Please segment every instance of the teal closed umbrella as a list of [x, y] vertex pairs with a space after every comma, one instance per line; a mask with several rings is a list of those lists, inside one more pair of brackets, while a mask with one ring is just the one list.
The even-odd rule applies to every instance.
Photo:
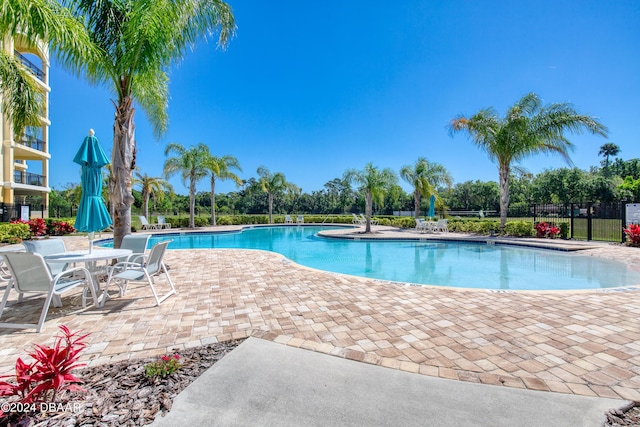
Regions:
[[434, 217], [435, 215], [435, 206], [436, 196], [432, 194], [430, 197], [429, 204], [428, 217]]
[[73, 161], [82, 166], [81, 187], [82, 185], [82, 195], [76, 218], [75, 227], [78, 231], [84, 231], [89, 233], [90, 247], [90, 253], [92, 250], [94, 232], [103, 230], [112, 224], [112, 220], [102, 198], [102, 167], [110, 163], [98, 140], [94, 135], [94, 131], [90, 128], [89, 135], [84, 140]]

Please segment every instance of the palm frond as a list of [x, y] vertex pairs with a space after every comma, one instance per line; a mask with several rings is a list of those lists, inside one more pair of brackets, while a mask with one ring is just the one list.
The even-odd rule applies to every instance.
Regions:
[[41, 115], [44, 108], [44, 94], [37, 86], [33, 77], [20, 61], [10, 54], [0, 49], [0, 93], [4, 101], [2, 104], [2, 111], [12, 120], [14, 135], [21, 136], [26, 126], [37, 126], [41, 124]]

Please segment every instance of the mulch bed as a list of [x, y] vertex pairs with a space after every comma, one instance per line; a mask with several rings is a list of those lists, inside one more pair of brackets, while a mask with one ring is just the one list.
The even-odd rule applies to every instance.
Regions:
[[56, 401], [58, 410], [37, 413], [30, 419], [14, 413], [12, 418], [0, 418], [0, 427], [9, 426], [65, 426], [88, 425], [97, 427], [140, 426], [151, 423], [155, 417], [170, 410], [174, 398], [201, 374], [240, 344], [243, 340], [234, 340], [178, 352], [182, 368], [171, 375], [161, 379], [151, 380], [145, 377], [145, 365], [151, 362], [156, 362], [159, 358], [150, 358], [125, 361], [75, 370], [76, 376], [84, 381], [81, 385], [85, 392], [67, 392]]

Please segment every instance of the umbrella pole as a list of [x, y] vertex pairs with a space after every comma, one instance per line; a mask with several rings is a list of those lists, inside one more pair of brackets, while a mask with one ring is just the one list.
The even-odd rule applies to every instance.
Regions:
[[90, 232], [89, 234], [88, 232], [89, 244], [89, 253], [92, 253], [93, 247], [94, 232]]

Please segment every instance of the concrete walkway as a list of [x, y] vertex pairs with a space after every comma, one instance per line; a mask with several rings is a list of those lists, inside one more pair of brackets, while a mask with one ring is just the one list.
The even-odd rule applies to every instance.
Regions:
[[207, 371], [177, 397], [170, 412], [163, 417], [158, 414], [151, 427], [172, 427], [178, 425], [201, 426], [271, 426], [286, 427], [321, 426], [488, 427], [602, 427], [607, 409], [623, 407], [626, 401], [507, 388], [423, 376], [361, 363], [290, 347], [255, 338], [250, 338]]

